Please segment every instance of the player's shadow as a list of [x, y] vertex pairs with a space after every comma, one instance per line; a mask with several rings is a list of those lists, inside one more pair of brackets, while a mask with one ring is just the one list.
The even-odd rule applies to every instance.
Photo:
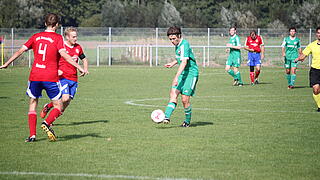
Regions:
[[1, 96], [0, 99], [9, 99], [9, 97], [5, 97]]
[[[213, 125], [215, 123], [209, 122], [193, 122], [195, 123], [191, 123], [191, 126], [190, 124], [189, 128], [201, 126]], [[160, 126], [156, 128], [160, 129], [164, 129], [179, 128], [185, 128], [180, 126], [182, 125], [177, 126], [173, 126], [167, 125], [165, 126]]]
[[91, 133], [87, 134], [78, 134], [70, 135], [60, 136], [62, 137], [58, 136], [58, 141], [66, 141], [74, 139], [78, 139], [87, 137], [102, 138], [106, 138], [102, 136], [101, 136], [96, 133]]
[[294, 86], [295, 89], [305, 88], [309, 88], [309, 86]]
[[56, 126], [73, 126], [87, 124], [102, 123], [108, 123], [108, 120], [97, 120], [93, 121], [85, 121], [77, 122], [73, 122], [66, 124], [58, 123], [53, 125]]
[[190, 127], [194, 127], [201, 126], [213, 125], [215, 123], [209, 122], [193, 122], [195, 123], [191, 123]]

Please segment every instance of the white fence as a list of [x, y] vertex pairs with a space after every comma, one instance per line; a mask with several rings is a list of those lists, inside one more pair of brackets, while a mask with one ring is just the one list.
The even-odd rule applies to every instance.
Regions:
[[[173, 60], [174, 56], [174, 48], [171, 44], [166, 35], [167, 28], [108, 28], [100, 27], [88, 28], [78, 27], [79, 32], [78, 36], [79, 42], [83, 47], [91, 65], [102, 66], [100, 65], [108, 66], [120, 64], [123, 65], [134, 65], [157, 66]], [[228, 55], [225, 51], [225, 44], [229, 41], [228, 28], [182, 28], [183, 35], [190, 43], [194, 51], [198, 63], [204, 67], [223, 66]], [[280, 46], [284, 37], [288, 35], [288, 29], [263, 29], [257, 28], [256, 30], [264, 39], [266, 50], [265, 59], [262, 64], [273, 66], [282, 66], [281, 48]], [[5, 45], [4, 52], [6, 61], [32, 34], [43, 31], [40, 29], [16, 29], [12, 28], [6, 29], [1, 28], [0, 35], [5, 37]], [[298, 29], [297, 35], [301, 40], [303, 47], [315, 39], [314, 33], [312, 29]], [[25, 66], [31, 66], [33, 57], [32, 53], [25, 53], [23, 57], [16, 61], [14, 65]], [[252, 29], [237, 29], [237, 33], [240, 37], [243, 46], [246, 37]], [[246, 51], [242, 51], [242, 58], [244, 63], [246, 59]], [[64, 32], [62, 26], [58, 33]], [[309, 63], [302, 63], [306, 66], [310, 64], [310, 60]]]

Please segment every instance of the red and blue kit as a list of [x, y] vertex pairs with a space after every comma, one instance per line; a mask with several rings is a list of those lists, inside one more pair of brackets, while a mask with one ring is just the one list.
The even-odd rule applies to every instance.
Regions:
[[253, 40], [249, 35], [246, 39], [245, 45], [249, 47], [249, 49], [253, 49], [255, 51], [253, 52], [248, 51], [248, 62], [247, 62], [249, 66], [254, 66], [261, 65], [261, 56], [260, 54], [261, 50], [261, 46], [265, 44], [264, 43], [263, 40], [261, 36], [257, 35], [255, 40]]
[[29, 79], [29, 85], [27, 91], [27, 95], [32, 98], [38, 98], [42, 96], [41, 91], [45, 89], [50, 99], [55, 100], [59, 99], [61, 96], [59, 79], [58, 74], [58, 66], [60, 57], [61, 57], [59, 52], [65, 49], [62, 36], [58, 34], [53, 31], [44, 31], [46, 32], [41, 32], [33, 35], [23, 46], [26, 50], [33, 49], [34, 55], [34, 60], [30, 74]]
[[[59, 62], [59, 70], [61, 70], [63, 74], [59, 76], [62, 88], [62, 94], [66, 94], [70, 95], [70, 98], [73, 99], [77, 91], [78, 83], [77, 68], [76, 68], [65, 60], [64, 58], [61, 58]], [[74, 61], [78, 63], [78, 59], [84, 59], [85, 57], [81, 46], [78, 44], [71, 46], [65, 43], [65, 45], [67, 52], [72, 58]]]
[[[60, 79], [64, 79], [63, 78], [77, 82], [78, 78], [77, 73], [77, 68], [72, 65], [65, 60], [65, 59], [61, 57], [59, 63], [59, 71], [60, 69], [63, 73], [60, 77]], [[85, 57], [82, 48], [79, 44], [75, 44], [74, 46], [70, 46], [66, 44], [65, 45], [67, 53], [71, 56], [74, 61], [78, 63], [78, 59], [84, 59]]]
[[249, 35], [246, 40], [245, 45], [249, 47], [249, 48], [254, 50], [254, 52], [259, 53], [261, 52], [261, 45], [265, 45], [264, 44], [263, 40], [261, 36], [257, 35], [255, 40], [253, 40]]

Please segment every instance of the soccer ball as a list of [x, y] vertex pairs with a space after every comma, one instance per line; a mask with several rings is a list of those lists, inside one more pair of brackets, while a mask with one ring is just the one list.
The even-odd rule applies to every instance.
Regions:
[[164, 112], [162, 110], [158, 109], [156, 110], [155, 110], [151, 113], [151, 117], [152, 121], [156, 123], [160, 123], [164, 120], [165, 116]]

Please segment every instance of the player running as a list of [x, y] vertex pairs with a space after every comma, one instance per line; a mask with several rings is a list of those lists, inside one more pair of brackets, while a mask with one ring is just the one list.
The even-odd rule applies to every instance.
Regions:
[[[240, 39], [238, 35], [236, 33], [236, 29], [235, 27], [231, 27], [229, 30], [230, 39], [228, 43], [226, 45], [229, 49], [226, 50], [229, 51], [229, 55], [227, 60], [225, 69], [227, 73], [233, 77], [234, 81], [233, 85], [236, 86], [243, 86], [243, 82], [242, 81], [240, 72], [238, 68], [240, 67], [241, 63], [241, 54], [240, 50], [241, 48]], [[233, 67], [233, 70], [230, 68]]]
[[[258, 79], [261, 69], [261, 60], [265, 59], [264, 58], [264, 44], [263, 40], [261, 36], [257, 35], [256, 30], [255, 32], [254, 30], [250, 32], [250, 36], [247, 37], [245, 43], [245, 50], [249, 51], [248, 54], [248, 66], [250, 66], [250, 75], [251, 85], [257, 84], [259, 83]], [[256, 69], [254, 72], [254, 67], [256, 67]]]
[[170, 117], [177, 105], [177, 99], [179, 94], [181, 94], [185, 115], [185, 119], [181, 126], [184, 127], [189, 127], [191, 119], [192, 109], [190, 102], [190, 97], [194, 95], [196, 86], [198, 79], [198, 67], [192, 50], [190, 46], [189, 42], [181, 37], [181, 29], [178, 27], [170, 27], [167, 32], [167, 35], [172, 44], [175, 45], [176, 60], [170, 63], [165, 64], [165, 67], [170, 68], [178, 64], [179, 66], [176, 74], [173, 79], [172, 83], [172, 87], [170, 91], [170, 99], [165, 111], [165, 118], [163, 123], [167, 124], [170, 123]]
[[301, 53], [301, 47], [300, 40], [297, 36], [296, 38], [296, 29], [297, 28], [293, 27], [289, 29], [289, 36], [284, 38], [282, 45], [282, 55], [284, 58], [284, 65], [286, 73], [286, 77], [288, 81], [288, 89], [293, 89], [294, 87], [295, 82], [296, 78], [296, 71], [298, 63], [296, 63], [294, 62], [296, 58], [298, 58]]
[[301, 55], [295, 60], [295, 63], [299, 61], [304, 61], [304, 60], [308, 55], [312, 54], [312, 62], [309, 74], [310, 87], [314, 88], [313, 89], [313, 97], [318, 107], [317, 111], [320, 112], [320, 27], [317, 27], [316, 30], [316, 34], [317, 40], [316, 40], [311, 43], [303, 50]]
[[[66, 61], [63, 57], [61, 57], [59, 63], [59, 77], [62, 88], [62, 102], [63, 104], [62, 111], [63, 113], [74, 97], [76, 93], [78, 85], [77, 69]], [[68, 54], [73, 58], [74, 62], [78, 63], [78, 59], [81, 59], [83, 61], [83, 65], [84, 73], [88, 75], [88, 61], [84, 53], [82, 48], [77, 42], [77, 38], [78, 38], [77, 34], [77, 29], [73, 27], [67, 27], [64, 34], [66, 39], [64, 43]], [[44, 118], [53, 106], [52, 102], [45, 104], [40, 114], [40, 118]]]
[[[41, 127], [47, 134], [50, 141], [56, 141], [56, 135], [50, 126], [61, 114], [62, 107], [61, 96], [61, 89], [58, 74], [58, 63], [61, 56], [69, 63], [76, 67], [81, 73], [85, 71], [76, 63], [72, 59], [67, 53], [64, 46], [62, 36], [54, 32], [57, 30], [59, 22], [59, 18], [56, 14], [50, 13], [45, 16], [45, 21], [46, 31], [35, 34], [16, 52], [13, 55], [0, 69], [9, 67], [8, 65], [29, 49], [33, 49], [34, 55], [34, 60], [29, 78], [28, 86], [26, 94], [30, 97], [28, 119], [30, 136], [24, 142], [34, 142], [36, 139], [36, 133], [37, 115], [36, 108], [38, 104], [38, 99], [43, 96], [41, 95], [43, 88], [51, 100], [54, 108], [50, 113], [46, 119], [42, 122]], [[82, 73], [83, 76], [86, 73]]]

